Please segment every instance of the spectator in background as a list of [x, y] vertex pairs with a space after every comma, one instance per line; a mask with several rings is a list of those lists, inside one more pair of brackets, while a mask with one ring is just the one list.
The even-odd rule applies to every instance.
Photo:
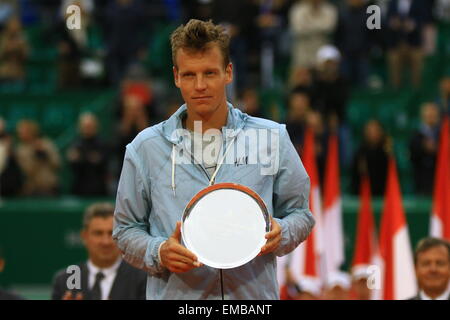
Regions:
[[57, 273], [54, 278], [53, 283], [52, 300], [145, 300], [146, 288], [146, 273], [131, 266], [121, 259], [121, 254], [112, 238], [114, 206], [108, 203], [94, 203], [86, 209], [83, 219], [83, 228], [81, 232], [81, 237], [88, 254], [88, 261], [77, 265], [81, 271], [81, 289], [76, 289], [70, 290], [67, 286], [69, 274], [64, 270]]
[[303, 144], [304, 137], [304, 133], [307, 123], [307, 116], [311, 109], [309, 92], [301, 88], [299, 88], [292, 91], [289, 96], [288, 101], [288, 114], [286, 122], [286, 128], [289, 134], [291, 141], [298, 151]]
[[389, 155], [387, 149], [387, 138], [381, 123], [377, 120], [371, 119], [365, 125], [363, 139], [354, 156], [353, 162], [351, 170], [352, 174], [352, 190], [354, 194], [358, 194], [360, 189], [359, 185], [362, 175], [368, 174], [369, 176], [372, 194], [376, 196], [383, 196], [386, 182], [387, 168]]
[[302, 88], [310, 91], [311, 94], [312, 90], [313, 84], [313, 79], [311, 70], [309, 68], [303, 67], [298, 67], [294, 69], [293, 69], [291, 73], [289, 78], [288, 85], [290, 89]]
[[17, 132], [19, 140], [19, 144], [17, 148], [17, 159], [24, 178], [24, 185], [22, 193], [27, 196], [53, 196], [58, 193], [59, 185], [58, 170], [60, 167], [60, 158], [57, 150], [53, 143], [48, 139], [40, 136], [40, 130], [38, 124], [31, 120], [21, 120], [17, 125]]
[[143, 100], [139, 96], [130, 93], [123, 96], [121, 108], [121, 117], [118, 124], [117, 131], [117, 137], [115, 140], [117, 147], [116, 153], [117, 155], [117, 175], [120, 175], [120, 168], [122, 168], [126, 145], [134, 139], [138, 133], [150, 125], [150, 119]]
[[16, 15], [18, 15], [18, 1], [16, 0], [0, 0], [0, 31], [2, 30], [7, 23], [10, 18]]
[[[55, 33], [59, 34], [59, 41], [58, 45], [59, 59], [58, 66], [59, 80], [58, 80], [60, 88], [69, 88], [79, 86], [81, 82], [81, 72], [80, 68], [81, 60], [87, 49], [88, 43], [88, 37], [87, 30], [91, 20], [91, 16], [93, 12], [94, 8], [93, 0], [63, 0], [60, 9], [60, 13], [62, 18], [55, 28]], [[69, 5], [76, 5], [80, 7], [81, 15], [81, 22], [80, 29], [73, 29], [69, 30], [66, 26], [66, 18], [73, 13], [67, 14], [66, 10]]]
[[433, 192], [436, 160], [439, 142], [440, 128], [440, 114], [438, 106], [433, 103], [424, 103], [421, 108], [421, 122], [419, 127], [413, 134], [410, 143], [410, 155], [414, 173], [415, 189], [418, 194], [427, 195], [431, 195]]
[[242, 111], [252, 116], [257, 117], [264, 117], [262, 113], [259, 94], [256, 88], [250, 87], [243, 89], [241, 96], [241, 102], [238, 104], [242, 105]]
[[233, 64], [233, 83], [228, 86], [227, 90], [234, 89], [229, 95], [231, 102], [235, 96], [239, 94], [239, 90], [249, 85], [248, 77], [247, 62], [249, 37], [253, 37], [249, 33], [251, 21], [251, 8], [250, 1], [234, 0], [228, 0], [226, 1], [212, 1], [211, 16], [214, 22], [222, 25], [230, 36], [230, 57]]
[[21, 23], [18, 17], [12, 17], [8, 22], [6, 26], [0, 35], [0, 82], [2, 81], [13, 82], [24, 81], [26, 75], [25, 64], [28, 54], [28, 46], [27, 41], [23, 33]]
[[118, 85], [132, 64], [144, 59], [146, 55], [146, 49], [148, 44], [149, 34], [149, 27], [142, 1], [138, 0], [112, 0], [109, 4], [104, 12], [99, 13], [99, 18], [103, 27], [106, 50], [106, 57], [105, 66], [109, 73], [109, 79], [111, 84]]
[[341, 75], [340, 70], [341, 55], [335, 46], [325, 45], [318, 50], [317, 55], [316, 75], [313, 86], [313, 94], [312, 105], [320, 111], [324, 119], [325, 125], [330, 131], [337, 131], [339, 139], [339, 150], [340, 162], [344, 167], [348, 167], [350, 162], [350, 135], [346, 120], [346, 112], [347, 104], [350, 94], [350, 86], [346, 79]]
[[440, 84], [440, 96], [438, 100], [443, 112], [446, 113], [450, 114], [450, 76], [446, 76], [441, 79]]
[[[288, 24], [288, 19], [289, 1], [285, 0], [268, 1], [266, 0], [253, 0], [253, 8], [256, 12], [251, 16], [255, 17], [255, 23], [258, 33], [259, 48], [260, 56], [260, 64], [261, 86], [264, 88], [272, 88], [274, 85], [274, 65], [283, 55], [283, 50], [285, 46], [283, 41], [286, 37], [287, 33], [286, 29]], [[289, 50], [286, 49], [286, 56]]]
[[315, 110], [311, 110], [307, 115], [306, 119], [307, 125], [312, 131], [314, 133], [315, 141], [315, 153], [317, 166], [320, 180], [320, 184], [323, 185], [324, 177], [325, 173], [326, 157], [327, 153], [328, 145], [329, 132], [324, 121], [323, 117], [321, 113]]
[[340, 67], [341, 55], [335, 46], [327, 45], [320, 48], [317, 53], [316, 62], [316, 77], [314, 81], [314, 95], [312, 104], [321, 112], [327, 124], [328, 124], [332, 117], [337, 116], [339, 124], [343, 124], [346, 118], [346, 109], [350, 91], [349, 85], [345, 78], [340, 73]]
[[371, 43], [370, 40], [370, 31], [366, 25], [368, 16], [366, 11], [368, 6], [365, 0], [346, 0], [339, 12], [339, 16], [335, 39], [337, 46], [342, 54], [342, 65], [343, 73], [353, 86], [360, 86], [365, 87], [367, 84], [367, 80], [369, 72], [369, 52]]
[[108, 149], [106, 145], [99, 136], [98, 131], [98, 121], [95, 115], [91, 113], [83, 113], [79, 119], [79, 136], [75, 142], [71, 145], [67, 152], [67, 159], [71, 166], [74, 181], [72, 188], [72, 194], [80, 196], [107, 196], [108, 166]]
[[122, 80], [121, 85], [120, 100], [119, 105], [117, 108], [119, 118], [121, 118], [123, 114], [123, 102], [125, 97], [129, 96], [133, 96], [137, 98], [143, 106], [145, 112], [149, 120], [157, 120], [153, 117], [156, 117], [159, 110], [156, 110], [157, 106], [154, 91], [152, 87], [152, 83], [150, 78], [145, 71], [143, 66], [140, 64], [133, 64], [129, 69], [124, 79]]
[[22, 186], [22, 176], [20, 171], [12, 145], [12, 138], [6, 130], [6, 125], [4, 120], [0, 117], [0, 196], [7, 196], [5, 197], [15, 196], [19, 194]]
[[412, 300], [450, 300], [450, 243], [444, 239], [434, 238], [423, 238], [417, 245], [414, 255], [415, 270], [419, 289], [418, 295], [410, 299]]
[[[0, 300], [23, 300], [24, 298], [12, 292], [10, 292], [1, 288], [0, 289]], [[2, 249], [0, 246], [0, 273], [2, 273], [5, 267], [6, 262], [2, 251]]]
[[293, 39], [292, 48], [292, 66], [294, 69], [298, 67], [311, 67], [315, 66], [317, 52], [321, 47], [330, 42], [330, 38], [336, 27], [337, 19], [337, 12], [336, 8], [325, 0], [304, 0], [296, 2], [290, 9], [289, 14], [289, 24]]
[[392, 86], [397, 89], [401, 86], [401, 81], [404, 64], [408, 62], [411, 72], [412, 85], [416, 88], [420, 87], [423, 62], [423, 56], [422, 43], [423, 29], [429, 18], [426, 9], [421, 0], [392, 0], [389, 4], [387, 17], [388, 27], [388, 47], [389, 49], [388, 56], [390, 79]]
[[435, 0], [435, 5], [434, 9], [435, 17], [441, 22], [446, 23], [450, 23], [450, 0]]

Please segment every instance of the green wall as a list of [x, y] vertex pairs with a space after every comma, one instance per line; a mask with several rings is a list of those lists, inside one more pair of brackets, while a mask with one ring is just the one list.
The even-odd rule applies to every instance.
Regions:
[[[75, 264], [87, 258], [79, 238], [82, 215], [85, 208], [95, 200], [81, 200], [74, 198], [62, 198], [58, 200], [27, 199], [4, 201], [0, 203], [0, 245], [4, 250], [6, 261], [6, 267], [4, 272], [0, 274], [0, 286], [31, 285], [50, 285], [55, 272], [71, 264]], [[419, 239], [428, 234], [429, 214], [431, 203], [430, 199], [413, 197], [404, 198], [404, 208], [407, 213], [411, 242], [415, 245]], [[357, 197], [343, 197], [346, 257], [347, 261], [345, 268], [350, 264], [353, 253], [356, 223], [359, 201]], [[374, 199], [373, 204], [377, 225], [379, 225], [380, 213], [382, 205], [382, 199]], [[114, 199], [105, 199], [112, 202]]]

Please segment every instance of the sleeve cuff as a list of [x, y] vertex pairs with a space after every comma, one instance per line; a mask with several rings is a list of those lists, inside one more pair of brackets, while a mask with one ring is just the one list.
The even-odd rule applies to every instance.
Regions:
[[158, 251], [158, 262], [160, 266], [165, 267], [162, 262], [161, 257], [161, 249], [162, 245], [168, 240], [164, 240], [159, 246]]

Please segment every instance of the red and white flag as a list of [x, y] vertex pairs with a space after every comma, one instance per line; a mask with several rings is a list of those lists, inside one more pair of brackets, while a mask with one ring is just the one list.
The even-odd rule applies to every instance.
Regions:
[[450, 240], [450, 136], [450, 123], [449, 116], [446, 115], [442, 124], [440, 138], [437, 160], [435, 176], [433, 200], [430, 225], [430, 232], [431, 236]]
[[[352, 275], [356, 278], [368, 278], [372, 275], [376, 275], [376, 270], [372, 270], [372, 266], [380, 267], [380, 254], [378, 244], [378, 240], [373, 212], [371, 201], [370, 181], [366, 174], [361, 180], [360, 189], [360, 203], [358, 215], [357, 231], [352, 266]], [[378, 300], [380, 292], [375, 283], [371, 292], [371, 299]]]
[[339, 154], [338, 147], [338, 139], [336, 134], [332, 134], [329, 138], [325, 173], [324, 188], [324, 200], [323, 223], [323, 231], [324, 251], [326, 274], [330, 275], [340, 270], [340, 266], [344, 263], [344, 242], [343, 235], [342, 212], [342, 204], [340, 188]]
[[413, 296], [417, 293], [416, 280], [413, 261], [411, 246], [406, 219], [402, 203], [402, 198], [398, 178], [395, 160], [392, 155], [389, 160], [387, 182], [381, 223], [380, 236], [380, 251], [382, 262], [381, 272], [382, 294], [382, 299], [387, 300], [401, 300], [409, 298]]
[[323, 273], [322, 258], [323, 254], [322, 231], [322, 214], [319, 181], [319, 177], [315, 155], [315, 143], [314, 134], [311, 129], [307, 128], [305, 132], [304, 145], [302, 156], [302, 161], [309, 176], [311, 184], [309, 202], [311, 211], [315, 219], [315, 226], [305, 242], [299, 245], [291, 254], [290, 268], [293, 279], [300, 284], [302, 279], [308, 279], [321, 286], [323, 282]]

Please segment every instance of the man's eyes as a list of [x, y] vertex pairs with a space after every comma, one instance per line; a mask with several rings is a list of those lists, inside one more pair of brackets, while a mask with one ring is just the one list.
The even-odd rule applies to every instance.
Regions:
[[[183, 76], [181, 77], [188, 78], [193, 77], [196, 75], [193, 73], [186, 73], [181, 75]], [[208, 71], [204, 73], [207, 76], [213, 76], [217, 74], [217, 72], [215, 71]]]

